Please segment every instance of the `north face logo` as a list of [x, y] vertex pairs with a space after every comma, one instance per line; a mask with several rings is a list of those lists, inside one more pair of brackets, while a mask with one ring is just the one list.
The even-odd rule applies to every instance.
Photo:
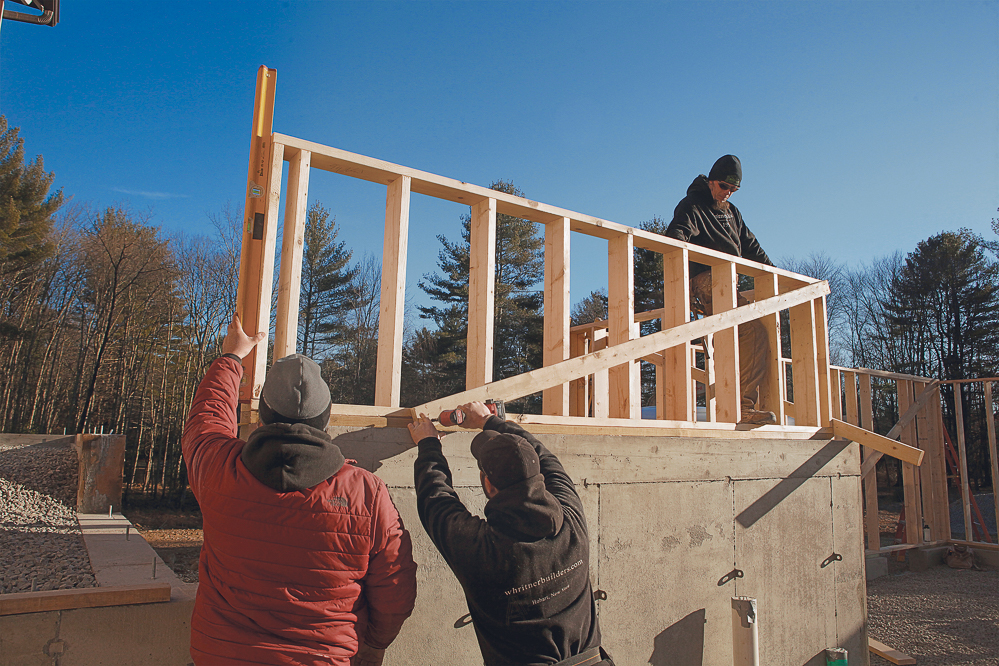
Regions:
[[347, 508], [349, 505], [347, 498], [343, 497], [336, 496], [328, 499], [327, 498], [327, 502], [334, 506], [343, 508]]

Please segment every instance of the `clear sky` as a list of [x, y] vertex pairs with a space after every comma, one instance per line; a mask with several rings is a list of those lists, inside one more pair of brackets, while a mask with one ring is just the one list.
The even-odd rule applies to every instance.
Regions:
[[[55, 29], [3, 20], [0, 32], [0, 113], [21, 130], [29, 157], [40, 154], [66, 194], [97, 209], [119, 204], [148, 215], [166, 233], [214, 233], [207, 216], [229, 202], [242, 211], [256, 71], [261, 64], [278, 69], [274, 131], [484, 186], [498, 179], [511, 180], [531, 199], [633, 226], [658, 215], [668, 220], [690, 182], [724, 153], [738, 154], [744, 166], [743, 188], [732, 198], [772, 259], [824, 253], [853, 267], [914, 245], [937, 232], [967, 227], [989, 237], [999, 203], [999, 1], [736, 2], [253, 2], [125, 2], [65, 0]], [[314, 170], [309, 195], [331, 210], [356, 258], [381, 252], [385, 188]], [[421, 300], [416, 280], [435, 268], [439, 233], [457, 239], [460, 215], [468, 208], [413, 195], [407, 298]], [[606, 284], [606, 243], [572, 235], [572, 302]]]

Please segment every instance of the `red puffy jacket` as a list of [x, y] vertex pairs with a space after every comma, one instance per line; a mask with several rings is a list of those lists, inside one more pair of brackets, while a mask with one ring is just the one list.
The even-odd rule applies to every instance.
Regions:
[[318, 664], [348, 666], [360, 640], [375, 648], [388, 647], [415, 606], [416, 583], [411, 541], [383, 482], [371, 472], [346, 464], [326, 480], [306, 490], [281, 493], [261, 483], [247, 469], [240, 457], [245, 442], [237, 437], [237, 394], [243, 367], [230, 357], [214, 360], [196, 393], [181, 442], [191, 487], [200, 504], [205, 525], [199, 570], [200, 582], [191, 624], [191, 655], [198, 664]]

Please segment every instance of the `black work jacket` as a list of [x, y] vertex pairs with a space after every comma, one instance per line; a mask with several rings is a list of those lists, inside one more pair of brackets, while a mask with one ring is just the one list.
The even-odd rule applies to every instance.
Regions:
[[489, 666], [536, 666], [553, 664], [600, 644], [600, 635], [589, 577], [588, 534], [581, 501], [558, 458], [519, 425], [490, 416], [483, 428], [520, 435], [534, 446], [539, 456], [542, 474], [499, 491], [485, 506], [486, 520], [470, 514], [453, 489], [451, 473], [438, 439], [429, 437], [419, 443], [419, 453], [415, 463], [415, 480], [419, 515], [425, 529], [462, 586], [485, 664]]
[[[715, 216], [714, 201], [706, 176], [700, 174], [688, 188], [686, 197], [679, 202], [675, 209], [673, 218], [666, 232], [665, 236], [769, 265], [774, 265], [758, 242], [755, 236], [745, 224], [738, 208], [730, 203], [728, 208], [732, 214], [732, 225]], [[691, 275], [702, 272], [707, 268], [699, 264], [694, 264], [691, 269]]]

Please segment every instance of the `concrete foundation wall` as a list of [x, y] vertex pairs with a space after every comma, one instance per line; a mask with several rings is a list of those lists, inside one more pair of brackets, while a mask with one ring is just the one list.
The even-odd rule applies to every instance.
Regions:
[[190, 618], [193, 607], [196, 584], [174, 588], [170, 603], [118, 606], [44, 612], [0, 617], [0, 666], [150, 666], [167, 665], [186, 666], [191, 663], [188, 647], [190, 638]]
[[[570, 472], [582, 497], [591, 533], [591, 577], [594, 589], [607, 594], [598, 604], [605, 647], [619, 666], [729, 666], [732, 662], [731, 596], [752, 596], [758, 600], [761, 663], [771, 666], [825, 666], [824, 648], [846, 647], [850, 666], [868, 666], [858, 447], [851, 443], [821, 439], [660, 438], [629, 436], [538, 435]], [[387, 654], [384, 666], [466, 666], [482, 663], [461, 589], [422, 529], [416, 512], [412, 465], [416, 454], [405, 429], [337, 429], [333, 434], [345, 455], [384, 478], [414, 542], [420, 584], [416, 610]], [[0, 653], [0, 664], [188, 664], [186, 646], [190, 608], [189, 591], [177, 589], [172, 603], [105, 609], [85, 609], [0, 618], [0, 636], [22, 635], [17, 661]], [[473, 511], [481, 512], [485, 502], [469, 447], [473, 432], [446, 435], [444, 446], [460, 496]], [[60, 658], [49, 655], [60, 640], [69, 647]]]
[[80, 514], [79, 521], [95, 578], [100, 587], [124, 590], [128, 587], [153, 583], [164, 583], [170, 585], [170, 601], [166, 603], [133, 604], [92, 608], [82, 608], [0, 616], [0, 666], [105, 666], [132, 664], [137, 666], [170, 665], [186, 666], [189, 662], [190, 620], [198, 584], [185, 584], [176, 576], [127, 520], [121, 514]]
[[[857, 444], [825, 439], [780, 440], [538, 435], [562, 461], [583, 498], [591, 535], [591, 577], [594, 589], [607, 594], [598, 604], [604, 645], [620, 666], [730, 666], [732, 662], [731, 596], [752, 596], [758, 600], [761, 663], [771, 666], [825, 666], [825, 647], [847, 648], [850, 666], [868, 665], [864, 562], [860, 501], [859, 456]], [[392, 489], [395, 502], [414, 539], [419, 570], [418, 608], [386, 655], [386, 666], [428, 663], [461, 665], [481, 663], [461, 589], [421, 528], [415, 506], [412, 464], [416, 454], [405, 432], [388, 428], [338, 432], [337, 441], [346, 455], [380, 475]], [[463, 501], [479, 513], [485, 502], [469, 447], [473, 432], [446, 435], [443, 446]]]

